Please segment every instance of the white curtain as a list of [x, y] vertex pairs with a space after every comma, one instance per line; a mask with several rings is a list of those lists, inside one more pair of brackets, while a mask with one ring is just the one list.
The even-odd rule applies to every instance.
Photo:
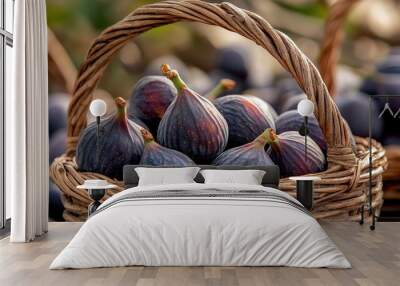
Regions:
[[15, 2], [14, 35], [14, 46], [13, 50], [14, 62], [12, 95], [6, 98], [6, 187], [11, 189], [11, 233], [10, 242], [28, 242], [47, 232], [48, 222], [48, 115], [47, 42], [47, 29], [45, 0], [19, 0]]

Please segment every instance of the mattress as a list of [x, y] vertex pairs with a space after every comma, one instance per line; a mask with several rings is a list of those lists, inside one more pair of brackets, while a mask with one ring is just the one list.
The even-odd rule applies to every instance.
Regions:
[[99, 208], [84, 224], [72, 240], [50, 265], [50, 269], [110, 267], [141, 265], [148, 266], [277, 266], [351, 268], [350, 264], [340, 251], [317, 222], [299, 202], [285, 193], [276, 189], [262, 186], [230, 184], [200, 184], [194, 183], [159, 186], [146, 186], [131, 188], [117, 194], [105, 201]]

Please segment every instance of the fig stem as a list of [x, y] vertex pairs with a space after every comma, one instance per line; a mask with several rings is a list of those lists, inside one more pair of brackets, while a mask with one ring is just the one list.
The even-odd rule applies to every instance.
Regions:
[[257, 138], [262, 138], [264, 140], [269, 144], [279, 143], [279, 139], [274, 130], [275, 129], [269, 128], [268, 128]]
[[172, 70], [168, 64], [164, 64], [161, 66], [161, 70], [162, 74], [172, 81], [175, 86], [178, 90], [183, 90], [181, 89], [187, 88], [187, 86], [183, 80], [181, 78], [177, 70]]
[[279, 139], [274, 129], [270, 128], [268, 128], [258, 137], [263, 137], [266, 141], [276, 152], [280, 152], [279, 143]]
[[145, 144], [149, 143], [155, 140], [154, 139], [154, 138], [152, 134], [147, 130], [143, 128], [141, 129], [140, 130], [141, 133]]
[[127, 123], [128, 121], [126, 111], [126, 100], [121, 97], [117, 97], [116, 99], [115, 97], [115, 103], [117, 107], [117, 117], [120, 121], [121, 122], [123, 127], [126, 128], [128, 128]]
[[212, 101], [216, 99], [219, 96], [225, 91], [227, 91], [231, 90], [236, 86], [236, 82], [232, 80], [228, 79], [221, 79], [217, 85], [206, 95], [206, 99], [207, 98]]

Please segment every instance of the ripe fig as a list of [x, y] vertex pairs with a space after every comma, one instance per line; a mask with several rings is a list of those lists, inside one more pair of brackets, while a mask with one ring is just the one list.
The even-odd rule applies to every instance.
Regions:
[[246, 94], [250, 94], [262, 100], [270, 105], [273, 109], [276, 114], [276, 110], [280, 110], [282, 98], [279, 98], [279, 96], [277, 92], [274, 87], [270, 86], [271, 87], [256, 88], [246, 91]]
[[256, 96], [252, 95], [245, 95], [247, 99], [248, 98], [249, 99], [262, 110], [266, 115], [270, 116], [272, 121], [275, 122], [278, 116], [276, 110], [272, 107], [273, 106], [264, 100]]
[[281, 113], [291, 110], [297, 110], [297, 107], [300, 101], [304, 99], [307, 99], [307, 96], [303, 93], [300, 94], [291, 96], [285, 101], [281, 108]]
[[67, 141], [67, 133], [66, 129], [62, 129], [60, 130], [59, 130], [50, 137], [49, 142], [49, 163], [51, 164], [55, 158], [56, 158], [65, 153], [66, 149]]
[[135, 120], [136, 118], [140, 120], [144, 123], [144, 127], [148, 126], [149, 130], [153, 133], [157, 131], [158, 126], [166, 110], [177, 95], [177, 91], [174, 85], [168, 79], [163, 76], [145, 76], [136, 83], [132, 95], [129, 100], [128, 113], [129, 118], [138, 124], [143, 125]]
[[224, 47], [217, 50], [216, 61], [216, 65], [217, 69], [226, 73], [230, 75], [241, 79], [245, 81], [247, 80], [249, 72], [249, 63], [247, 62], [246, 53], [244, 49], [236, 46], [232, 46], [230, 47]]
[[70, 95], [62, 93], [57, 93], [49, 96], [48, 105], [48, 112], [49, 136], [53, 135], [56, 132], [61, 129], [65, 129], [67, 125], [67, 113], [68, 107], [70, 100]]
[[323, 171], [325, 166], [325, 157], [323, 153], [316, 143], [309, 137], [307, 139], [307, 150], [308, 148], [307, 158], [305, 158], [305, 137], [294, 131], [290, 131], [277, 135], [273, 129], [268, 129], [266, 137], [268, 142], [271, 146], [270, 151], [270, 156], [275, 163], [279, 165], [282, 176], [286, 177], [289, 176], [296, 176]]
[[57, 221], [64, 221], [63, 216], [64, 208], [61, 197], [62, 193], [58, 187], [53, 183], [49, 180], [49, 216], [52, 220]]
[[227, 121], [229, 129], [229, 135], [228, 146], [229, 148], [243, 145], [252, 141], [267, 128], [271, 127], [275, 127], [272, 110], [272, 107], [257, 97], [245, 95], [229, 95], [216, 98], [219, 91], [225, 90], [234, 84], [232, 81], [226, 80], [220, 83], [213, 91], [209, 93], [208, 98], [213, 102], [215, 106], [221, 113]]
[[[348, 96], [336, 96], [335, 101], [339, 109], [341, 114], [348, 124], [353, 134], [357, 136], [365, 137], [369, 137], [369, 98], [359, 93]], [[383, 127], [384, 129], [383, 119], [378, 117], [380, 112], [375, 101], [372, 101], [371, 106], [371, 114], [373, 119], [372, 130], [372, 136], [377, 139], [380, 139], [383, 134]]]
[[241, 166], [256, 165], [263, 166], [270, 165], [274, 165], [274, 163], [266, 152], [265, 147], [267, 143], [267, 130], [266, 130], [251, 142], [234, 148], [229, 149], [220, 154], [213, 162], [213, 164], [218, 165], [236, 165]]
[[135, 164], [139, 163], [144, 147], [143, 139], [140, 131], [141, 127], [127, 118], [126, 111], [126, 102], [123, 98], [119, 97], [115, 99], [117, 107], [117, 113], [102, 120], [100, 124], [99, 140], [97, 140], [97, 127], [96, 123], [92, 123], [81, 133], [76, 152], [76, 159], [78, 167], [81, 171], [96, 172], [103, 174], [111, 178], [122, 179], [122, 170], [124, 165], [129, 164]]
[[162, 146], [155, 141], [153, 135], [148, 131], [144, 129], [140, 129], [144, 140], [144, 150], [140, 162], [141, 165], [167, 166], [190, 166], [195, 164], [189, 157], [182, 153], [178, 151]]
[[197, 163], [209, 163], [225, 149], [228, 138], [228, 126], [226, 121], [220, 113], [210, 101], [189, 88], [182, 80], [176, 70], [171, 70], [168, 65], [162, 65], [161, 72], [173, 82], [179, 93], [166, 111], [164, 116], [161, 121], [158, 129], [157, 138], [160, 143], [165, 146], [182, 152], [187, 155]]
[[[279, 134], [283, 133], [287, 131], [294, 131], [298, 132], [303, 125], [304, 121], [304, 117], [299, 114], [296, 110], [291, 110], [280, 114], [276, 121], [276, 132]], [[318, 145], [324, 153], [327, 151], [327, 146], [325, 138], [323, 133], [315, 116], [308, 117], [308, 127], [309, 135]]]

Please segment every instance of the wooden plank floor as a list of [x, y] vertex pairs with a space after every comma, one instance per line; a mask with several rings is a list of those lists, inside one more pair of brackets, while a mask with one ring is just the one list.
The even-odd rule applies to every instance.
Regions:
[[54, 286], [123, 285], [150, 286], [172, 286], [189, 285], [194, 286], [219, 285], [234, 286], [291, 285], [359, 285], [363, 286], [380, 285], [385, 286], [400, 285], [400, 223], [378, 223], [376, 232], [369, 231], [368, 226], [360, 226], [356, 223], [346, 223], [337, 222], [323, 224], [324, 228], [351, 262], [354, 268], [348, 270], [332, 269], [312, 269], [277, 267], [138, 267], [110, 268], [79, 270], [48, 270], [48, 266], [81, 226], [81, 223], [50, 223], [48, 234], [32, 243], [26, 244], [10, 244], [7, 237], [0, 241], [0, 286], [15, 286], [19, 285], [40, 286], [50, 285]]

